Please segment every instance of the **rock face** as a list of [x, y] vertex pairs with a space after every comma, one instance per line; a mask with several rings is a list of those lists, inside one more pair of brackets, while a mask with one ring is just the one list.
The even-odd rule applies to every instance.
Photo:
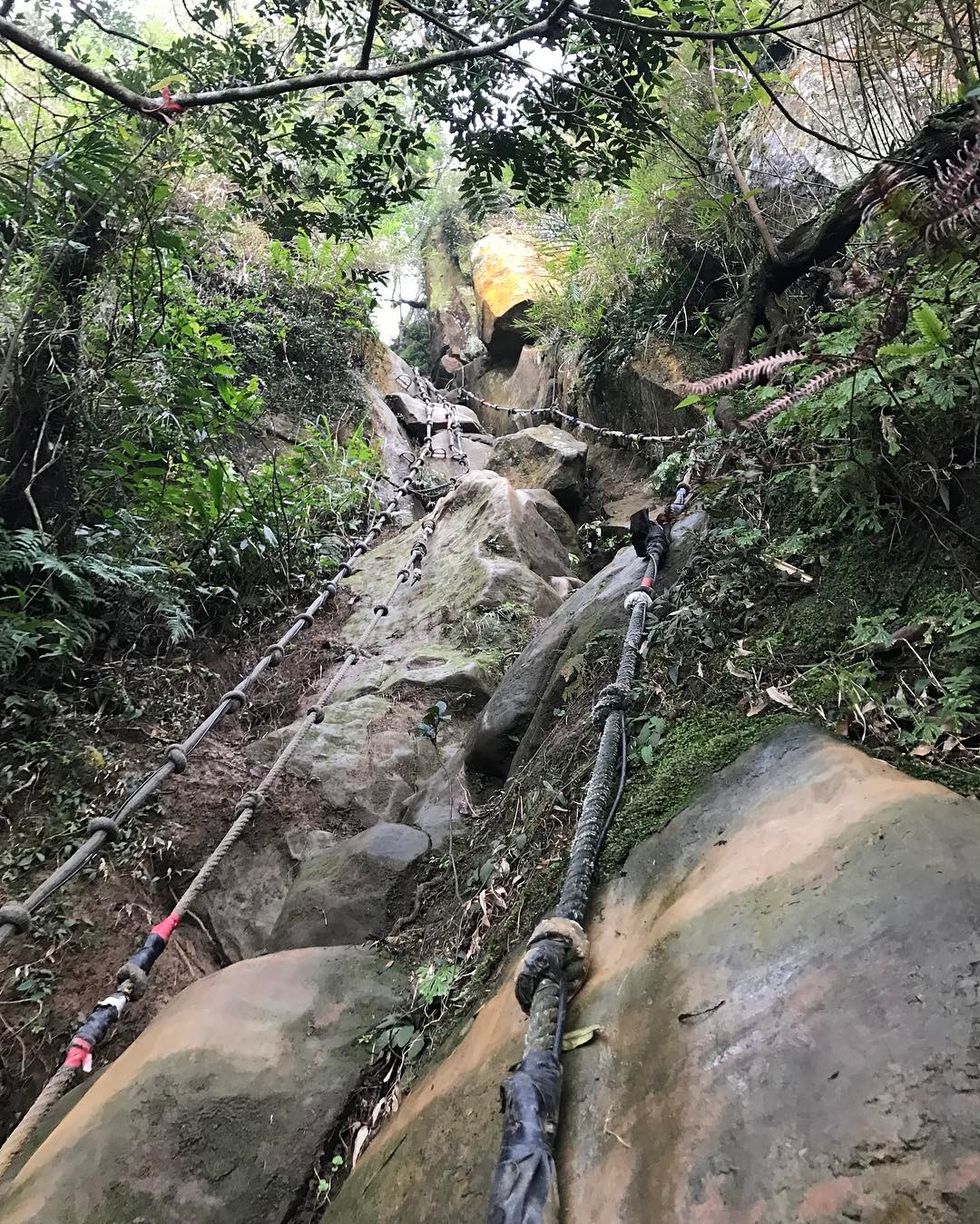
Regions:
[[[450, 435], [448, 429], [433, 433], [433, 447], [436, 457], [429, 462], [430, 469], [448, 478], [458, 478], [461, 474], [461, 465], [452, 455]], [[492, 452], [493, 438], [485, 434], [463, 433], [461, 437], [462, 449], [468, 460], [467, 471], [480, 471], [487, 467]]]
[[[429, 414], [431, 410], [433, 429], [438, 430], [446, 430], [448, 423], [448, 413], [444, 405], [431, 406], [423, 400], [405, 392], [394, 392], [387, 397], [387, 403], [411, 438], [418, 440], [425, 436]], [[461, 430], [478, 433], [482, 432], [482, 426], [475, 412], [461, 405], [456, 407], [456, 414]]]
[[[643, 566], [632, 548], [622, 550], [610, 564], [583, 587], [573, 592], [518, 656], [473, 725], [462, 747], [466, 766], [489, 776], [506, 777], [510, 769], [519, 767], [540, 746], [552, 723], [552, 710], [560, 704], [570, 662], [583, 652], [592, 638], [601, 631], [623, 623], [623, 599], [638, 585]], [[658, 579], [658, 589], [664, 591], [675, 581], [705, 521], [701, 514], [690, 514], [674, 526], [670, 553]]]
[[[910, 140], [934, 111], [934, 99], [942, 91], [952, 98], [956, 91], [948, 65], [943, 69], [935, 47], [909, 45], [902, 48], [902, 58], [896, 58], [897, 48], [881, 48], [870, 63], [859, 65], [860, 41], [842, 31], [825, 48], [799, 50], [784, 69], [779, 108], [757, 107], [747, 112], [738, 136], [743, 166], [753, 187], [768, 189], [807, 185], [817, 190], [843, 187], [854, 181], [867, 167], [862, 159], [846, 150], [850, 147], [879, 147], [881, 156]], [[839, 148], [800, 129], [799, 124], [810, 125], [805, 117], [822, 116], [835, 113]]]
[[[642, 346], [627, 363], [603, 371], [596, 380], [583, 414], [587, 419], [631, 432], [648, 432], [660, 435], [680, 433], [703, 424], [703, 414], [696, 407], [677, 408], [683, 397], [675, 388], [678, 381], [694, 377], [698, 368], [695, 355], [688, 356], [682, 349], [651, 340]], [[574, 379], [574, 370], [567, 375]]]
[[429, 851], [429, 836], [411, 825], [380, 823], [304, 862], [272, 933], [271, 946], [275, 949], [361, 943], [382, 936], [389, 930], [393, 916], [388, 910], [396, 892], [408, 882], [405, 878], [411, 866]]
[[45, 1220], [68, 1224], [183, 1224], [191, 1220], [198, 1224], [274, 1224], [287, 1218], [318, 1154], [368, 1059], [370, 1047], [359, 1041], [398, 1001], [397, 981], [374, 955], [360, 948], [317, 948], [272, 955], [230, 967], [187, 988], [90, 1087], [0, 1193], [0, 1215], [6, 1224]]
[[527, 337], [520, 323], [528, 307], [535, 299], [547, 277], [546, 270], [537, 250], [526, 241], [501, 233], [490, 233], [474, 245], [471, 256], [472, 278], [476, 297], [479, 335], [494, 360], [516, 360]]
[[[413, 730], [436, 695], [450, 699], [453, 734], [458, 737], [467, 724], [466, 710], [483, 704], [494, 687], [494, 651], [466, 645], [466, 623], [506, 605], [531, 617], [549, 615], [561, 602], [549, 579], [568, 574], [568, 552], [534, 505], [498, 474], [486, 471], [469, 474], [442, 507], [426, 558], [422, 583], [399, 589], [381, 640], [346, 682], [293, 759], [291, 770], [318, 783], [326, 805], [353, 814], [362, 824], [397, 820], [402, 803], [439, 764], [429, 745], [413, 736]], [[374, 548], [347, 588], [364, 601], [344, 627], [344, 639], [353, 643], [373, 616], [374, 599], [389, 588], [395, 572], [405, 563], [414, 533], [409, 530]], [[292, 728], [288, 726], [257, 742], [252, 751], [256, 760], [270, 760]]]
[[515, 487], [525, 489], [543, 489], [550, 493], [567, 513], [574, 515], [584, 499], [588, 447], [581, 439], [548, 423], [527, 428], [498, 439], [488, 462], [488, 468], [505, 476]]
[[[269, 945], [276, 948], [356, 942], [385, 935], [409, 891], [412, 863], [448, 835], [451, 820], [460, 816], [460, 798], [450, 790], [428, 807], [423, 831], [399, 823], [413, 817], [407, 803], [437, 774], [441, 778], [475, 716], [490, 697], [499, 671], [497, 650], [535, 618], [547, 616], [557, 608], [568, 591], [551, 580], [568, 577], [569, 553], [533, 498], [520, 493], [502, 475], [482, 470], [465, 476], [440, 511], [418, 586], [400, 586], [381, 634], [336, 694], [291, 761], [290, 771], [315, 784], [324, 806], [369, 831], [338, 842], [303, 865], [294, 881], [292, 865], [278, 843], [260, 853], [281, 858], [286, 876], [276, 875], [276, 894], [259, 914], [243, 905], [220, 911], [222, 942], [228, 955], [255, 954]], [[406, 564], [414, 528], [383, 542], [367, 556], [347, 587], [360, 601], [343, 630], [344, 642], [356, 642], [398, 569]], [[436, 699], [447, 703], [449, 719], [437, 746], [415, 732]], [[257, 763], [270, 762], [296, 724], [257, 740], [247, 751]], [[225, 870], [248, 873], [249, 867], [229, 861]], [[492, 643], [481, 640], [489, 624], [495, 634]]]
[[[980, 989], [974, 923], [980, 894], [980, 804], [917, 782], [810, 728], [796, 728], [745, 754], [660, 834], [634, 849], [622, 876], [604, 891], [591, 926], [592, 973], [569, 1018], [569, 1029], [601, 1024], [600, 1038], [566, 1056], [558, 1173], [565, 1224], [750, 1224], [860, 1220], [868, 1224], [963, 1223], [980, 1218], [980, 1117], [977, 1112]], [[482, 1011], [455, 1051], [415, 1087], [324, 1216], [325, 1224], [449, 1223], [480, 1216], [499, 1137], [499, 1079], [520, 1053], [524, 1024], [508, 981]]]

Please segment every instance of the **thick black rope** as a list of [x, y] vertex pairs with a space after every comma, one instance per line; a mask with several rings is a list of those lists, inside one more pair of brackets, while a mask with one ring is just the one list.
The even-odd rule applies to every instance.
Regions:
[[687, 476], [661, 523], [651, 523], [645, 511], [631, 523], [634, 545], [646, 562], [640, 585], [626, 600], [629, 618], [615, 680], [601, 691], [593, 707], [593, 720], [601, 729], [596, 759], [576, 827], [558, 903], [551, 918], [544, 919], [532, 934], [515, 983], [517, 998], [529, 1016], [523, 1057], [502, 1083], [503, 1132], [500, 1152], [491, 1183], [487, 1224], [544, 1224], [557, 1218], [558, 1194], [553, 1152], [557, 1134], [561, 1089], [561, 1050], [568, 1000], [580, 989], [588, 973], [588, 944], [583, 927], [601, 847], [625, 788], [627, 743], [626, 715], [646, 633], [647, 616], [653, 602], [652, 589], [669, 544], [670, 525], [682, 511], [689, 493]]

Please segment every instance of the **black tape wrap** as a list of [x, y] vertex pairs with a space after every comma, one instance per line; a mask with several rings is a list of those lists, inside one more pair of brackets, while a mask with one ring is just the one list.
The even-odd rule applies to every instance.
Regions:
[[544, 1224], [552, 1219], [557, 1208], [557, 1186], [553, 1150], [557, 1129], [561, 1087], [561, 1064], [552, 1052], [531, 1051], [514, 1067], [502, 1085], [503, 1133], [500, 1157], [492, 1178], [487, 1224]]
[[166, 941], [159, 935], [151, 932], [137, 951], [131, 955], [127, 963], [133, 965], [148, 974], [153, 967], [156, 961], [166, 948]]
[[96, 1047], [105, 1037], [111, 1027], [118, 1018], [118, 1012], [114, 1006], [107, 1004], [99, 1004], [92, 1011], [84, 1023], [76, 1032], [73, 1040], [81, 1039], [88, 1042], [92, 1048]]

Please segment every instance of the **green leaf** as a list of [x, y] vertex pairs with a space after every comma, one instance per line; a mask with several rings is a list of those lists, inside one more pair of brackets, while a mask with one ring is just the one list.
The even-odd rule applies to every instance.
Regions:
[[216, 516], [221, 516], [224, 500], [225, 470], [221, 464], [214, 464], [207, 471], [207, 482]]
[[942, 321], [931, 306], [924, 304], [913, 311], [913, 322], [923, 338], [935, 347], [944, 347], [948, 344], [951, 334], [948, 328]]

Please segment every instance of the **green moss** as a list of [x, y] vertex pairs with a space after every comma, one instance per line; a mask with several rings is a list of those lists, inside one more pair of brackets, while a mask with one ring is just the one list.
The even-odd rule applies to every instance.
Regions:
[[898, 605], [903, 591], [896, 590], [894, 562], [880, 547], [880, 541], [858, 538], [835, 553], [818, 579], [813, 591], [774, 617], [776, 623], [775, 642], [790, 657], [813, 659], [837, 648], [857, 617], [879, 612], [885, 607]]
[[618, 866], [636, 845], [661, 829], [693, 799], [712, 775], [732, 762], [754, 743], [795, 720], [785, 714], [750, 719], [735, 712], [723, 713], [699, 713], [678, 719], [669, 729], [655, 751], [654, 764], [634, 774], [628, 782], [623, 804], [612, 825], [603, 858], [603, 866], [608, 869]]

